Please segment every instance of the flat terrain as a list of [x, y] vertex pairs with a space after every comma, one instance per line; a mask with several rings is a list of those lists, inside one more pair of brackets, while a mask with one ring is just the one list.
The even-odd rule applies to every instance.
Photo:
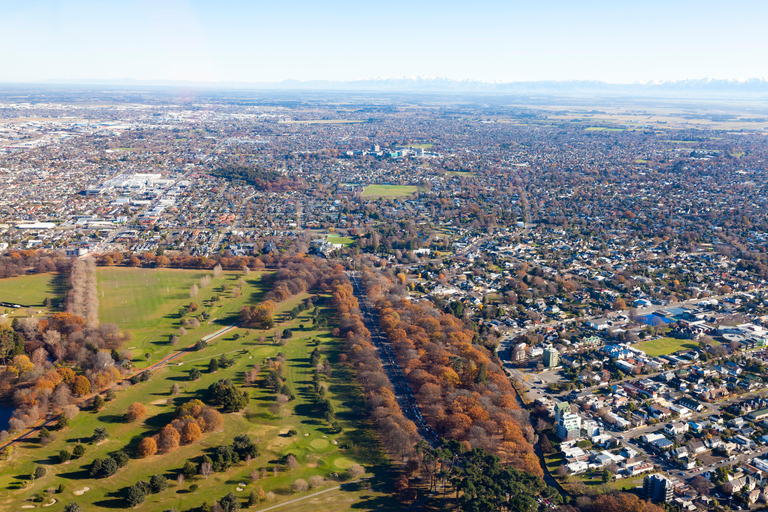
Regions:
[[50, 298], [54, 306], [62, 301], [66, 295], [67, 287], [66, 278], [56, 273], [46, 273], [0, 279], [0, 301], [28, 306], [38, 309], [42, 308], [46, 297]]
[[[99, 291], [99, 314], [101, 323], [114, 323], [131, 333], [133, 339], [125, 346], [134, 352], [134, 359], [142, 360], [145, 353], [151, 353], [151, 361], [137, 362], [137, 366], [147, 366], [152, 360], [156, 361], [178, 348], [192, 344], [205, 335], [237, 322], [240, 308], [262, 292], [260, 274], [255, 272], [246, 277], [238, 272], [224, 272], [204, 288], [200, 286], [200, 279], [207, 275], [212, 276], [212, 271], [169, 269], [154, 269], [111, 267], [99, 267], [97, 271]], [[212, 318], [195, 329], [187, 328], [187, 334], [180, 337], [180, 344], [175, 348], [168, 343], [170, 336], [178, 333], [184, 319], [177, 314], [181, 308], [194, 302], [201, 308], [215, 296], [221, 298], [207, 309]], [[190, 295], [190, 288], [197, 283], [199, 291], [194, 300]], [[239, 286], [242, 294], [238, 297], [233, 297], [233, 289]], [[245, 283], [238, 285], [240, 278]]]
[[353, 239], [349, 237], [336, 236], [330, 235], [332, 236], [328, 236], [328, 242], [331, 244], [336, 244], [351, 245], [354, 241]]
[[[125, 508], [122, 491], [139, 480], [149, 480], [153, 474], [164, 474], [169, 480], [168, 490], [150, 495], [138, 509], [154, 512], [173, 507], [185, 511], [233, 492], [244, 501], [252, 491], [274, 492], [273, 502], [261, 502], [259, 509], [300, 498], [307, 499], [287, 505], [283, 510], [309, 510], [316, 511], [397, 509], [397, 503], [390, 499], [389, 466], [368, 421], [363, 400], [351, 369], [338, 363], [339, 341], [331, 336], [328, 329], [312, 330], [313, 316], [332, 318], [328, 297], [304, 293], [278, 304], [275, 317], [276, 329], [291, 329], [294, 335], [283, 345], [273, 343], [273, 331], [236, 329], [212, 341], [206, 349], [188, 353], [155, 373], [148, 382], [122, 385], [115, 397], [101, 412], [82, 410], [65, 431], [55, 432], [55, 441], [43, 447], [36, 437], [19, 444], [10, 460], [0, 461], [0, 510], [20, 510], [23, 505], [43, 505], [32, 500], [51, 487], [65, 486], [63, 492], [52, 495], [59, 501], [45, 510], [60, 512], [65, 504], [75, 500], [87, 511]], [[127, 324], [139, 332], [171, 328], [177, 319], [171, 317], [177, 303], [189, 303], [188, 284], [203, 273], [195, 271], [100, 268], [99, 278], [105, 293], [100, 305], [106, 318], [126, 316]], [[230, 379], [250, 394], [250, 404], [240, 413], [224, 414], [223, 430], [205, 434], [199, 442], [181, 447], [169, 454], [158, 454], [142, 459], [133, 458], [140, 439], [155, 434], [174, 419], [175, 407], [196, 398], [206, 401], [208, 386], [222, 378]], [[179, 486], [175, 479], [186, 460], [199, 461], [199, 457], [220, 445], [230, 444], [235, 435], [247, 432], [254, 440], [262, 453], [249, 464], [242, 462], [223, 472], [193, 477]], [[219, 289], [244, 277], [250, 289], [237, 298], [221, 292], [219, 302], [198, 301], [213, 316], [214, 311], [236, 311], [243, 302], [258, 302], [265, 287], [259, 274], [224, 273], [205, 288]], [[314, 369], [309, 366], [309, 354], [316, 346], [332, 366], [332, 375], [322, 377], [328, 398], [344, 431], [335, 435], [317, 410], [310, 391]], [[296, 398], [281, 408], [276, 407], [276, 394], [264, 385], [268, 361], [282, 352], [287, 362], [282, 378]], [[95, 457], [103, 458], [117, 450], [125, 450], [132, 458], [126, 467], [108, 479], [89, 479], [88, 468]], [[328, 480], [317, 490], [334, 489], [316, 496], [314, 490], [295, 494], [290, 487], [296, 479], [320, 474]], [[129, 424], [122, 417], [130, 404], [137, 401], [147, 405], [148, 413], [144, 419]], [[61, 449], [70, 449], [80, 441], [87, 447], [83, 458], [60, 464], [57, 455]], [[346, 469], [357, 463], [365, 466], [369, 480], [346, 485]], [[224, 353], [235, 360], [232, 366], [210, 374], [207, 363]], [[262, 367], [258, 383], [246, 386], [243, 374], [256, 364]], [[95, 427], [106, 427], [110, 439], [98, 444], [88, 443]], [[287, 312], [309, 298], [315, 305], [292, 319]], [[275, 476], [273, 469], [290, 453], [298, 459], [298, 467], [290, 470], [283, 462]], [[47, 475], [37, 481], [28, 478], [38, 465], [46, 466]], [[195, 335], [222, 327], [214, 319], [200, 327]], [[171, 346], [165, 341], [154, 350], [167, 354], [185, 345]], [[266, 468], [267, 476], [252, 483], [249, 473]], [[191, 381], [188, 374], [195, 366], [203, 373], [199, 381]], [[123, 294], [105, 292], [116, 282]], [[180, 385], [180, 394], [174, 397], [170, 392], [173, 384]], [[159, 313], [142, 303], [153, 301]], [[155, 297], [165, 287], [165, 299]], [[75, 494], [88, 486], [91, 490]], [[200, 487], [192, 492], [192, 483]], [[138, 335], [129, 344], [137, 343]]]
[[647, 355], [652, 357], [671, 354], [683, 350], [698, 348], [698, 343], [692, 340], [677, 339], [665, 337], [655, 340], [641, 343], [636, 345], [639, 350], [643, 350]]
[[417, 191], [418, 187], [414, 186], [398, 185], [367, 185], [363, 191], [362, 196], [368, 198], [391, 197], [403, 197], [411, 195]]

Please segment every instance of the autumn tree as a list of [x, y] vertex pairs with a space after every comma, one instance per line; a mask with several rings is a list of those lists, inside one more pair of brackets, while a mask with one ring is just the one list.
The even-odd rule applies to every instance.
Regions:
[[141, 457], [146, 457], [152, 455], [156, 453], [158, 449], [157, 444], [154, 438], [150, 437], [146, 437], [140, 442], [138, 448], [138, 452]]
[[126, 421], [135, 421], [142, 418], [146, 415], [147, 411], [146, 407], [142, 404], [138, 402], [133, 402], [129, 407], [125, 415]]

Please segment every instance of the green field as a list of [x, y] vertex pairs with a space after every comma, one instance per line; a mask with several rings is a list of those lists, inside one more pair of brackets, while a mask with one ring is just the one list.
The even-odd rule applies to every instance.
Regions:
[[647, 355], [652, 357], [671, 354], [683, 350], [698, 348], [698, 344], [694, 341], [691, 340], [677, 339], [666, 337], [655, 340], [641, 343], [636, 345], [637, 349], [644, 351]]
[[616, 132], [622, 132], [626, 130], [622, 128], [595, 127], [588, 127], [584, 129], [587, 131], [597, 131]]
[[[201, 277], [213, 274], [209, 271], [112, 267], [98, 267], [99, 318], [101, 323], [114, 323], [131, 333], [132, 338], [126, 347], [134, 351], [134, 359], [146, 353], [152, 353], [152, 360], [156, 361], [178, 348], [192, 344], [205, 335], [237, 322], [239, 309], [262, 291], [259, 273], [253, 272], [247, 276], [237, 272], [224, 272], [206, 287], [200, 289], [198, 296], [192, 299], [189, 293], [192, 284], [199, 284]], [[205, 308], [211, 318], [196, 329], [187, 329], [187, 334], [181, 338], [178, 347], [172, 347], [168, 342], [170, 336], [177, 333], [183, 319], [178, 317], [177, 313], [181, 307], [194, 301], [202, 309], [214, 295], [219, 295], [220, 300]], [[232, 297], [232, 291], [241, 277], [245, 281], [241, 296], [237, 298]], [[227, 292], [220, 292], [225, 284], [228, 288]], [[146, 362], [137, 362], [137, 366], [146, 366]]]
[[476, 177], [477, 175], [478, 174], [472, 172], [452, 171], [445, 171], [448, 176], [469, 177]]
[[405, 197], [411, 195], [417, 191], [418, 187], [414, 186], [396, 185], [367, 185], [363, 191], [362, 196], [366, 198], [374, 198]]
[[[292, 504], [284, 509], [316, 511], [398, 509], [391, 497], [391, 470], [369, 423], [362, 395], [354, 383], [352, 369], [338, 363], [340, 344], [326, 331], [311, 330], [313, 310], [306, 310], [293, 320], [287, 313], [303, 300], [311, 297], [321, 317], [333, 318], [333, 311], [327, 307], [329, 297], [301, 294], [279, 304], [275, 313], [276, 329], [290, 328], [294, 334], [285, 346], [272, 344], [272, 331], [236, 329], [212, 341], [207, 348], [187, 354], [156, 372], [149, 381], [118, 390], [116, 398], [98, 413], [82, 410], [65, 431], [55, 432], [55, 441], [43, 447], [35, 437], [19, 444], [10, 460], [0, 460], [0, 510], [17, 510], [33, 504], [37, 509], [50, 500], [32, 501], [48, 489], [64, 485], [64, 492], [51, 495], [59, 501], [45, 510], [60, 512], [66, 503], [76, 501], [87, 511], [125, 508], [121, 490], [155, 474], [164, 474], [169, 480], [168, 490], [149, 495], [138, 510], [158, 512], [174, 506], [184, 512], [233, 492], [243, 500], [260, 487], [276, 494], [274, 501], [258, 504], [257, 510], [306, 496], [304, 501]], [[244, 387], [244, 372], [255, 364], [261, 364], [260, 382], [246, 388], [251, 398], [249, 406], [239, 413], [225, 414], [223, 431], [204, 434], [202, 440], [169, 453], [134, 459], [108, 479], [90, 479], [87, 470], [93, 459], [123, 448], [133, 458], [139, 441], [171, 422], [175, 407], [197, 397], [205, 401], [208, 385], [225, 377]], [[103, 316], [114, 321], [125, 315], [129, 331], [138, 331], [129, 345], [158, 328], [157, 339], [178, 320], [172, 317], [177, 304], [189, 303], [188, 285], [203, 273], [195, 271], [100, 268], [99, 281], [105, 297], [100, 297]], [[191, 478], [179, 486], [174, 479], [185, 462], [224, 444], [231, 444], [234, 435], [247, 432], [256, 442], [261, 452], [249, 465], [242, 461], [224, 472]], [[313, 373], [308, 357], [317, 339], [323, 357], [332, 363], [333, 375], [324, 378], [328, 397], [344, 432], [334, 435], [315, 409], [309, 390]], [[281, 351], [288, 361], [283, 380], [297, 398], [277, 413], [269, 407], [275, 403], [275, 393], [263, 386], [267, 358], [275, 357]], [[220, 312], [225, 325], [242, 302], [256, 303], [263, 293], [259, 274], [253, 273], [246, 277], [250, 289], [239, 298], [225, 297], [205, 309]], [[80, 459], [61, 464], [56, 455], [61, 450], [88, 439], [97, 426], [106, 427], [110, 438], [101, 444], [86, 444], [86, 454]], [[314, 496], [314, 490], [294, 494], [290, 486], [298, 477], [308, 480], [311, 475], [321, 475], [329, 479], [318, 490], [342, 488]], [[142, 422], [126, 423], [122, 418], [129, 404], [136, 401], [146, 404], [148, 413]], [[356, 463], [363, 464], [371, 478], [361, 483], [345, 484], [344, 470]], [[207, 371], [208, 361], [224, 353], [235, 359], [234, 366], [211, 373]], [[278, 459], [290, 453], [296, 457], [300, 466], [291, 470], [283, 465], [276, 477], [271, 473]], [[213, 289], [240, 278], [241, 274], [225, 273], [206, 287]], [[39, 464], [45, 466], [48, 474], [35, 481], [28, 477]], [[252, 483], [249, 477], [251, 470], [268, 469], [268, 476]], [[203, 378], [194, 382], [187, 377], [194, 366], [201, 370]], [[169, 392], [174, 383], [181, 387], [181, 394], [173, 397]], [[293, 428], [298, 435], [291, 437], [286, 433]], [[87, 487], [91, 489], [80, 495], [73, 494]], [[213, 321], [208, 330], [221, 327]], [[195, 491], [189, 490], [192, 483], [200, 487]], [[157, 347], [169, 347], [165, 341]]]
[[0, 301], [19, 304], [36, 308], [42, 308], [46, 297], [50, 298], [54, 306], [65, 298], [67, 287], [66, 278], [56, 273], [45, 273], [10, 278], [0, 279]]
[[353, 238], [331, 235], [327, 237], [328, 243], [336, 245], [338, 244], [342, 244], [347, 246], [353, 244], [354, 242]]

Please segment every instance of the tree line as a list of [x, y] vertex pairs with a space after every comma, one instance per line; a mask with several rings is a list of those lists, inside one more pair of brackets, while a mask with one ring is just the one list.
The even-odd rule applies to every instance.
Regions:
[[413, 303], [405, 297], [405, 287], [393, 276], [365, 271], [363, 278], [369, 297], [373, 298], [380, 317], [380, 326], [393, 346], [400, 365], [406, 374], [424, 418], [440, 434], [451, 440], [460, 441], [466, 449], [481, 448], [499, 456], [503, 462], [517, 469], [537, 475], [543, 474], [532, 445], [535, 441], [535, 433], [530, 424], [527, 412], [520, 409], [515, 392], [495, 356], [484, 346], [479, 336], [454, 315], [444, 313], [428, 302]]

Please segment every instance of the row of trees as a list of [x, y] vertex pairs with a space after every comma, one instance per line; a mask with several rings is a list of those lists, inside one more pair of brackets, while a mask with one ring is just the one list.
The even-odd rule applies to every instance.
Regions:
[[73, 263], [69, 277], [69, 289], [66, 302], [67, 312], [84, 319], [87, 327], [94, 328], [98, 326], [98, 300], [96, 270], [96, 264], [93, 258], [88, 257], [84, 259], [76, 259]]
[[430, 303], [412, 303], [404, 297], [402, 285], [394, 278], [388, 279], [385, 275], [377, 276], [368, 271], [363, 274], [369, 297], [375, 298], [381, 326], [391, 343], [413, 389], [423, 415], [436, 431], [448, 438], [462, 442], [466, 449], [481, 448], [501, 457], [502, 461], [518, 469], [537, 475], [543, 474], [532, 445], [535, 441], [535, 435], [525, 411], [519, 410], [514, 389], [489, 350], [481, 344], [481, 339], [458, 318], [437, 309]]
[[361, 320], [358, 301], [354, 295], [352, 286], [344, 273], [338, 272], [332, 284], [332, 300], [339, 317], [339, 327], [334, 330], [334, 334], [343, 338], [345, 342], [344, 351], [340, 359], [343, 363], [352, 362], [356, 370], [356, 379], [365, 392], [366, 402], [383, 444], [387, 450], [403, 457], [412, 454], [414, 444], [419, 437], [416, 425], [404, 416], [394, 394], [392, 385], [384, 371], [378, 352], [371, 342], [371, 334]]

